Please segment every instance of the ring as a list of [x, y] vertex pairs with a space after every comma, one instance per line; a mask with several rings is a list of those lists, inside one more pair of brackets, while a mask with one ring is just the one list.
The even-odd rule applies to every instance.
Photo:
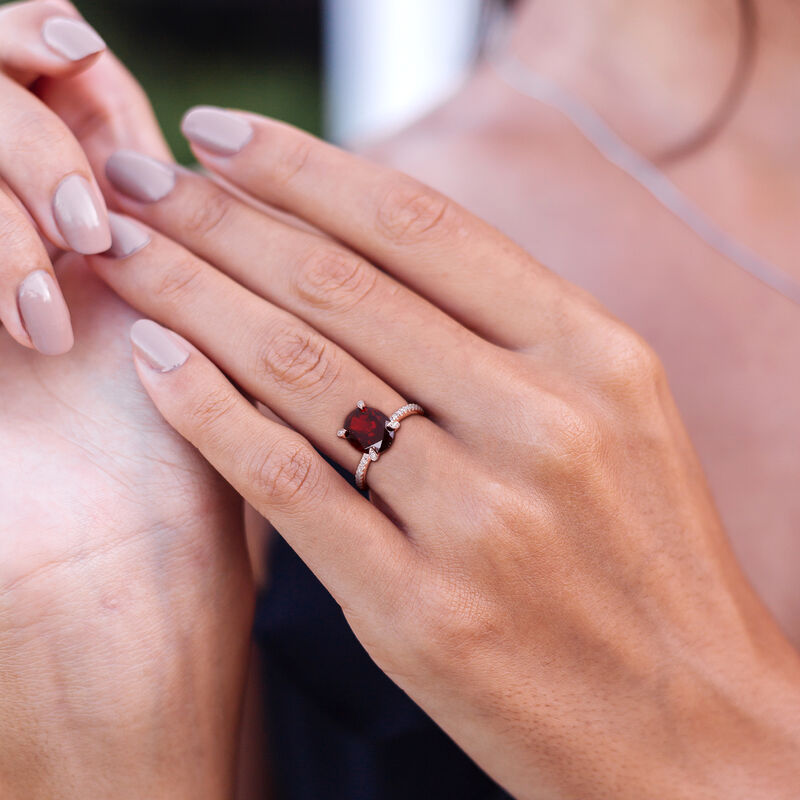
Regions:
[[359, 401], [356, 408], [345, 419], [344, 427], [337, 432], [339, 438], [347, 439], [356, 449], [363, 453], [361, 460], [355, 472], [355, 481], [358, 489], [364, 491], [367, 487], [366, 479], [367, 471], [371, 463], [378, 460], [381, 454], [390, 448], [402, 420], [411, 415], [424, 415], [423, 407], [415, 403], [406, 404], [389, 417], [377, 410], [367, 407], [365, 401]]

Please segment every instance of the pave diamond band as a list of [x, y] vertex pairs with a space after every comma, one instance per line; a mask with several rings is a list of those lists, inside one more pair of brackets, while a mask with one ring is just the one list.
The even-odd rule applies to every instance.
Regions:
[[355, 473], [356, 488], [363, 491], [367, 488], [367, 471], [371, 463], [378, 460], [381, 454], [391, 447], [402, 420], [413, 415], [424, 415], [424, 409], [417, 403], [407, 403], [388, 417], [376, 409], [369, 408], [364, 401], [359, 401], [356, 408], [346, 418], [344, 427], [338, 431], [338, 436], [347, 440], [363, 454]]

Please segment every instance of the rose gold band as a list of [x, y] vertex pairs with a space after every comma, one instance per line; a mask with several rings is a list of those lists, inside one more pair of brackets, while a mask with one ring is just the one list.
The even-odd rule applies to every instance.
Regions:
[[[364, 453], [358, 466], [355, 472], [355, 480], [357, 488], [362, 491], [367, 490], [367, 472], [371, 463], [378, 460], [380, 453], [373, 449]], [[410, 403], [403, 406], [391, 415], [387, 424], [387, 428], [397, 431], [402, 421], [409, 416], [416, 415], [424, 415], [424, 409], [418, 404], [414, 403]]]

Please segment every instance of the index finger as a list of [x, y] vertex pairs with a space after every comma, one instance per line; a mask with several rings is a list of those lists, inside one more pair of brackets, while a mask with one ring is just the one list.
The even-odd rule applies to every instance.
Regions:
[[103, 40], [82, 20], [72, 5], [64, 0], [31, 0], [0, 8], [0, 175], [23, 204], [41, 231], [54, 246], [83, 253], [100, 253], [111, 245], [105, 204], [83, 150], [65, 124], [34, 94], [23, 85], [24, 81], [44, 76], [64, 77], [85, 69], [105, 47]]
[[[556, 299], [564, 296], [566, 283], [538, 265], [530, 256], [489, 225], [439, 193], [409, 177], [340, 150], [290, 126], [252, 114], [205, 107], [192, 109], [184, 118], [183, 129], [201, 163], [259, 199], [301, 217], [386, 269], [444, 310], [486, 338], [508, 347], [524, 346], [556, 310]], [[536, 309], [518, 301], [520, 297], [538, 298]]]
[[4, 75], [0, 74], [0, 175], [29, 212], [44, 235], [57, 247], [85, 254], [104, 252], [112, 245], [106, 207], [85, 154], [66, 125], [33, 94]]

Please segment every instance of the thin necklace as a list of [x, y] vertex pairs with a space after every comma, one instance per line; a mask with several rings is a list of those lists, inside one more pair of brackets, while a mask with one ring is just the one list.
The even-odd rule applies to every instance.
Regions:
[[775, 265], [735, 239], [715, 223], [683, 193], [675, 185], [657, 166], [625, 142], [592, 107], [548, 77], [531, 69], [514, 53], [510, 40], [510, 27], [502, 14], [498, 24], [492, 24], [486, 52], [487, 58], [497, 75], [512, 89], [550, 107], [565, 116], [583, 136], [607, 161], [620, 169], [647, 191], [666, 209], [680, 220], [708, 245], [749, 274], [796, 304], [800, 305], [800, 283]]

